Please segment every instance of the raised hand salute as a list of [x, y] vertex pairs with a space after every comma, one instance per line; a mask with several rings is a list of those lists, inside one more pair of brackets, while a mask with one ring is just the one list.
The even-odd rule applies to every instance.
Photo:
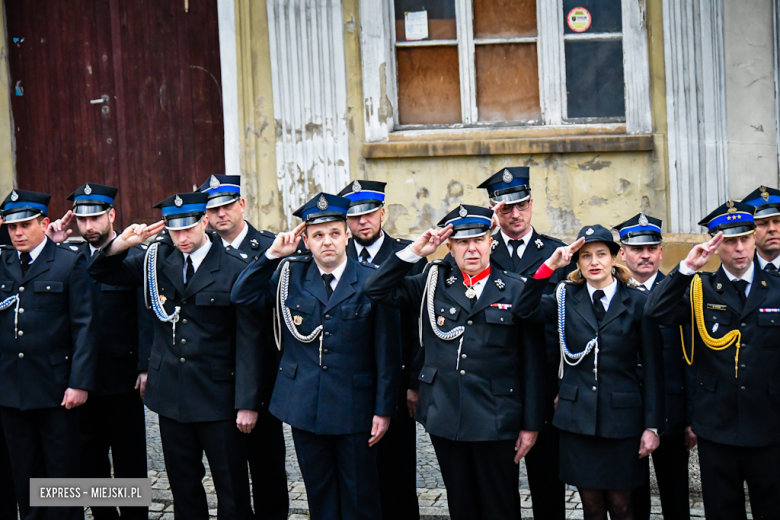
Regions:
[[279, 233], [276, 237], [272, 245], [268, 248], [267, 253], [271, 258], [283, 258], [291, 255], [295, 253], [299, 250], [299, 245], [307, 225], [305, 221], [303, 221], [290, 232]]
[[165, 227], [165, 222], [161, 220], [153, 224], [148, 225], [144, 224], [132, 224], [125, 229], [105, 250], [105, 254], [110, 256], [129, 249], [132, 247], [140, 245], [150, 238], [161, 232]]
[[574, 255], [585, 243], [585, 237], [580, 238], [570, 245], [557, 248], [551, 257], [544, 262], [547, 267], [554, 271], [555, 270], [568, 266], [571, 262]]
[[719, 232], [709, 240], [692, 248], [684, 261], [687, 267], [688, 267], [692, 270], [697, 271], [704, 267], [716, 253], [718, 248], [724, 239], [723, 232]]

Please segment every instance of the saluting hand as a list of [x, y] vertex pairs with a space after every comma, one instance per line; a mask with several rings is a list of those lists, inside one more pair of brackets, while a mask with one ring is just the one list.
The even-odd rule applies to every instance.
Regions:
[[568, 266], [573, 256], [585, 243], [585, 238], [583, 237], [568, 246], [563, 246], [556, 249], [551, 256], [545, 263], [548, 267], [554, 271], [561, 268]]
[[494, 213], [493, 214], [491, 224], [491, 230], [490, 228], [491, 234], [500, 224], [498, 218], [498, 213], [505, 207], [506, 203], [505, 201], [500, 201], [496, 206], [492, 208]]
[[236, 422], [238, 429], [243, 433], [250, 433], [255, 426], [257, 421], [258, 415], [258, 411], [248, 410], [243, 409], [238, 411]]
[[162, 220], [150, 225], [142, 224], [132, 224], [125, 229], [110, 245], [105, 254], [109, 256], [120, 252], [141, 244], [146, 240], [161, 232], [165, 228], [165, 224]]
[[275, 258], [283, 258], [291, 255], [297, 252], [299, 244], [302, 238], [303, 233], [306, 228], [306, 222], [302, 222], [290, 232], [279, 233], [276, 237], [273, 243], [268, 249], [268, 253]]
[[69, 228], [73, 218], [73, 213], [70, 209], [62, 218], [50, 223], [46, 231], [47, 237], [56, 243], [61, 243], [68, 239], [72, 232]]
[[421, 235], [409, 246], [412, 252], [421, 257], [425, 257], [434, 253], [442, 243], [444, 243], [451, 235], [453, 231], [453, 227], [451, 224], [441, 229], [429, 229]]
[[721, 231], [711, 239], [705, 243], [696, 245], [689, 253], [685, 260], [686, 265], [692, 270], [697, 271], [704, 267], [716, 251], [723, 240], [723, 233]]

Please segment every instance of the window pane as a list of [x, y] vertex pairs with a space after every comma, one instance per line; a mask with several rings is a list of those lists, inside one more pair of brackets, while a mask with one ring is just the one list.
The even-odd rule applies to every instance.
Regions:
[[541, 119], [537, 54], [537, 44], [521, 44], [477, 45], [475, 57], [476, 70], [478, 115], [480, 121], [528, 121]]
[[625, 117], [625, 96], [622, 41], [606, 41], [599, 42], [577, 41], [565, 43], [566, 79], [568, 102], [568, 118], [604, 117]]
[[398, 107], [400, 124], [454, 124], [462, 122], [460, 95], [458, 51], [457, 46], [443, 46], [441, 47], [419, 47], [397, 48], [398, 76]]
[[456, 17], [454, 0], [395, 0], [396, 41], [401, 42], [406, 41], [405, 32], [405, 12], [416, 12], [426, 10], [428, 18], [428, 40], [436, 40], [457, 39]]
[[537, 35], [536, 0], [473, 0], [474, 16], [474, 38], [520, 37]]
[[621, 32], [622, 28], [621, 0], [563, 0], [563, 6], [564, 28], [565, 34], [574, 34], [567, 22], [566, 19], [571, 10], [578, 7], [585, 8], [590, 12], [591, 18], [591, 26], [584, 33], [614, 32]]

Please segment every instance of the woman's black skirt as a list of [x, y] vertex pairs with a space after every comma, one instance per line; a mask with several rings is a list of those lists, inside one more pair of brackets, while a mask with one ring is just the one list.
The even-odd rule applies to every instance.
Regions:
[[646, 483], [648, 476], [648, 458], [639, 459], [640, 437], [621, 439], [604, 438], [567, 432], [560, 430], [560, 463], [559, 472], [560, 480], [567, 484], [587, 488], [609, 490], [632, 490]]

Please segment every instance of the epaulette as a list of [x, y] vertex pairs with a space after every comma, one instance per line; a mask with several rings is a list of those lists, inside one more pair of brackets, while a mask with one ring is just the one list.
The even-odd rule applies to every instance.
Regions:
[[538, 234], [543, 238], [547, 240], [549, 240], [557, 244], [559, 244], [559, 248], [560, 246], [564, 246], [567, 244], [558, 238], [543, 234]]
[[510, 271], [499, 270], [493, 271], [491, 269], [491, 276], [496, 275], [496, 276], [500, 275], [519, 280], [525, 282], [527, 278], [517, 273]]
[[12, 245], [8, 244], [1, 244], [0, 247], [0, 251], [5, 250], [13, 250], [15, 249]]
[[394, 238], [393, 240], [393, 244], [396, 249], [397, 250], [401, 250], [413, 243], [413, 241], [405, 239], [399, 238]]
[[765, 273], [771, 274], [771, 275], [776, 277], [780, 277], [780, 271], [765, 271]]
[[71, 244], [65, 243], [57, 243], [56, 245], [62, 250], [69, 251], [75, 254], [79, 252], [80, 250], [81, 249], [77, 246]]
[[246, 263], [250, 261], [250, 258], [248, 254], [234, 248], [230, 247], [223, 250], [229, 255], [237, 258], [241, 260]]
[[435, 259], [427, 264], [422, 272], [427, 273], [431, 266], [436, 265], [449, 271], [452, 269], [452, 265], [442, 259]]
[[272, 232], [267, 230], [263, 230], [259, 232], [260, 234], [261, 235], [268, 238], [275, 239], [277, 235]]
[[359, 265], [374, 270], [379, 269], [380, 265], [369, 262], [358, 262]]
[[649, 294], [645, 286], [643, 285], [626, 284], [626, 286], [630, 289], [635, 290], [641, 292], [645, 294]]

